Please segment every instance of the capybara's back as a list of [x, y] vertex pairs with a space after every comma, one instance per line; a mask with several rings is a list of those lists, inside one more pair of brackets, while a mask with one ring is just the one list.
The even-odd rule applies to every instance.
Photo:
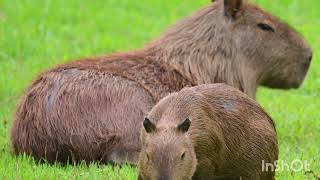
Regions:
[[275, 169], [262, 169], [265, 164], [274, 164], [278, 158], [278, 148], [276, 131], [275, 126], [273, 121], [263, 109], [253, 100], [239, 91], [229, 86], [222, 84], [208, 84], [190, 88], [186, 88], [179, 92], [170, 95], [161, 100], [158, 104], [154, 106], [143, 123], [144, 128], [141, 132], [142, 146], [139, 161], [140, 178], [155, 180], [165, 176], [171, 179], [229, 179], [270, 180], [274, 179], [275, 173]]

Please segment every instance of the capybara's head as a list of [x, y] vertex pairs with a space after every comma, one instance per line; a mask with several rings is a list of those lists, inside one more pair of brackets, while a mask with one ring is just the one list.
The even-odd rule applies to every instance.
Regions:
[[297, 88], [302, 84], [310, 65], [312, 58], [312, 50], [302, 36], [286, 23], [256, 6], [243, 0], [216, 0], [213, 4], [181, 22], [171, 28], [159, 42], [163, 44], [164, 49], [170, 52], [166, 54], [168, 62], [184, 75], [198, 84], [223, 82], [233, 86], [243, 91], [254, 98], [256, 89], [259, 85], [282, 89]]
[[[290, 26], [276, 17], [251, 4], [245, 3], [244, 0], [225, 0], [219, 5], [223, 7], [223, 16], [221, 16], [224, 21], [223, 25], [225, 33], [224, 34], [225, 38], [223, 46], [231, 45], [228, 49], [226, 46], [225, 56], [235, 56], [234, 59], [236, 64], [241, 61], [244, 61], [238, 64], [243, 67], [248, 66], [255, 71], [258, 76], [258, 80], [260, 84], [268, 87], [285, 89], [290, 88], [298, 88], [303, 81], [308, 70], [312, 59], [312, 50], [306, 41]], [[231, 47], [231, 51], [227, 50]]]
[[[258, 71], [254, 74], [259, 76], [257, 80], [262, 85], [273, 88], [280, 88], [284, 89], [291, 88], [297, 88], [302, 83], [309, 68], [310, 63], [312, 59], [312, 50], [306, 41], [289, 25], [278, 18], [266, 12], [254, 5], [245, 2], [245, 0], [218, 0], [215, 6], [220, 7], [222, 16], [214, 15], [221, 25], [220, 31], [215, 32], [217, 37], [221, 38], [219, 46], [223, 48], [223, 56], [233, 56], [234, 64], [244, 68], [248, 67], [254, 71]], [[242, 72], [245, 73], [253, 73], [251, 72]]]
[[171, 125], [157, 127], [152, 121], [145, 117], [143, 124], [146, 135], [145, 139], [143, 143], [143, 147], [139, 159], [139, 179], [148, 180], [186, 180], [191, 179], [196, 169], [196, 165], [197, 161], [192, 142], [187, 133], [190, 126], [191, 122], [188, 118], [182, 119], [179, 124], [170, 126]]

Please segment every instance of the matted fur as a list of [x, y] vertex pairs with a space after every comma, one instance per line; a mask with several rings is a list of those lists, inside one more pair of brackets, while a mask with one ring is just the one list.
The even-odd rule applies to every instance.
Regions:
[[[174, 93], [164, 98], [156, 105], [151, 110], [147, 117], [154, 128], [147, 133], [145, 129], [141, 129], [141, 134], [142, 148], [139, 160], [140, 179], [156, 180], [160, 179], [185, 180], [193, 178], [194, 179], [233, 179], [260, 180], [260, 179], [269, 180], [274, 179], [275, 172], [270, 169], [266, 172], [262, 172], [262, 163], [274, 163], [278, 158], [278, 148], [276, 131], [275, 126], [273, 121], [263, 109], [253, 100], [244, 94], [230, 86], [222, 84], [207, 84], [190, 88], [186, 88], [177, 93]], [[187, 119], [191, 119], [191, 125], [187, 132], [183, 132], [177, 127]]]
[[[45, 159], [51, 162], [56, 161], [65, 162], [69, 160], [80, 161], [122, 162], [126, 160], [134, 164], [140, 148], [139, 131], [142, 119], [153, 106], [157, 102], [169, 93], [178, 91], [185, 87], [208, 83], [215, 83], [224, 82], [244, 92], [254, 99], [258, 85], [263, 85], [276, 88], [290, 88], [297, 87], [302, 83], [309, 66], [312, 52], [307, 43], [290, 27], [273, 16], [250, 4], [242, 4], [237, 8], [229, 7], [225, 9], [222, 1], [218, 1], [171, 27], [163, 36], [141, 49], [126, 53], [120, 53], [108, 56], [83, 59], [61, 65], [41, 74], [27, 90], [18, 107], [12, 129], [11, 138], [15, 154], [25, 153], [33, 156], [38, 159]], [[264, 22], [275, 28], [275, 32], [269, 32], [260, 28], [258, 24]], [[225, 10], [233, 10], [229, 14]], [[229, 5], [239, 5], [237, 2]]]

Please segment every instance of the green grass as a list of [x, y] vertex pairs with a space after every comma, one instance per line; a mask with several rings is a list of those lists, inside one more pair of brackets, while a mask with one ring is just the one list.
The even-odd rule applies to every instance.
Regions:
[[[11, 154], [9, 133], [16, 105], [24, 90], [39, 73], [59, 63], [82, 57], [108, 53], [141, 47], [150, 40], [160, 35], [169, 25], [205, 5], [209, 4], [210, 0], [185, 1], [181, 0], [144, 0], [140, 1], [126, 0], [89, 1], [63, 0], [0, 0], [0, 6], [0, 141], [0, 179], [104, 179], [134, 179], [138, 176], [136, 169], [126, 166], [122, 168], [106, 166], [93, 165], [64, 166], [44, 164], [39, 164], [29, 157], [16, 157]], [[316, 175], [320, 176], [320, 62], [320, 34], [320, 1], [310, 0], [254, 0], [259, 4], [296, 27], [312, 45], [315, 55], [311, 70], [302, 89], [289, 91], [271, 90], [263, 88], [259, 90], [258, 100], [266, 109], [276, 121], [280, 148], [280, 159], [290, 162], [295, 159], [308, 160], [311, 164], [310, 168]], [[282, 171], [277, 174], [278, 179], [315, 179], [313, 175], [302, 172]]]

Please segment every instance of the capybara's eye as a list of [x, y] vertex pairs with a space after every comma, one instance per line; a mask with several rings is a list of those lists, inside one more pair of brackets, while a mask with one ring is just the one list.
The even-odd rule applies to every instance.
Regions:
[[267, 24], [264, 23], [260, 23], [259, 22], [258, 27], [265, 31], [275, 32], [275, 29], [271, 26]]
[[185, 158], [185, 153], [186, 155], [185, 151], [181, 156], [181, 160], [184, 160]]

